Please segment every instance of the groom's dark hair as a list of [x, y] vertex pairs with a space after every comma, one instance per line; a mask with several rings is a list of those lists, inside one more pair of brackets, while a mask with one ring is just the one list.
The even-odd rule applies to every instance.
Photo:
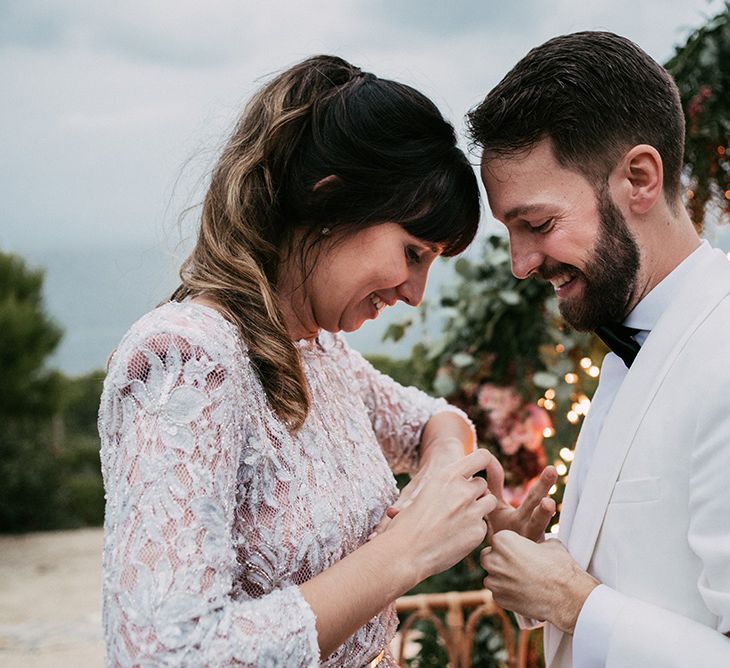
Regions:
[[673, 205], [679, 194], [684, 145], [684, 118], [677, 87], [669, 73], [630, 40], [608, 32], [578, 32], [554, 38], [530, 51], [468, 116], [468, 126], [474, 143], [482, 147], [486, 157], [504, 157], [528, 149], [544, 138], [550, 138], [557, 162], [586, 176], [599, 189], [619, 159], [635, 144], [649, 144], [659, 152], [663, 162], [665, 198]]

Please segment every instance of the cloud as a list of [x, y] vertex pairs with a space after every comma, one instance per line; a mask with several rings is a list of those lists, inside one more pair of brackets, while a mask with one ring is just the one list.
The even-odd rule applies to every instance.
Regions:
[[[431, 97], [460, 130], [464, 115], [532, 47], [557, 34], [584, 29], [609, 29], [629, 36], [660, 61], [667, 59], [688, 29], [722, 8], [723, 0], [593, 0], [520, 0], [511, 3], [465, 0], [451, 3], [429, 0], [129, 0], [113, 3], [90, 0], [0, 0], [0, 144], [3, 148], [0, 177], [3, 211], [0, 217], [0, 248], [26, 253], [68, 252], [70, 259], [97, 247], [103, 253], [135, 246], [174, 249], [178, 240], [177, 213], [199, 200], [216, 153], [248, 98], [268, 75], [313, 53], [336, 53], [380, 75], [408, 82]], [[108, 262], [89, 265], [83, 287], [106, 292], [117, 277], [98, 280]], [[193, 213], [183, 233], [192, 234], [196, 219]], [[131, 294], [134, 270], [123, 277]], [[150, 291], [140, 282], [135, 292]], [[72, 336], [73, 321], [64, 323]]]

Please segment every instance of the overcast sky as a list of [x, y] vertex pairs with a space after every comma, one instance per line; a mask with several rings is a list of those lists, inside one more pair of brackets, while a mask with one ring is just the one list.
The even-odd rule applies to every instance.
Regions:
[[[158, 0], [106, 2], [102, 0], [0, 0], [0, 196], [0, 247], [37, 260], [50, 253], [103, 252], [142, 245], [169, 254], [196, 223], [193, 215], [181, 229], [176, 222], [181, 209], [198, 201], [209, 167], [240, 109], [262, 77], [314, 53], [335, 53], [374, 73], [408, 82], [432, 97], [460, 130], [465, 111], [478, 102], [528, 49], [555, 35], [580, 29], [608, 29], [630, 37], [662, 63], [693, 28], [723, 8], [722, 0], [526, 0], [522, 1], [350, 0], [305, 1]], [[74, 322], [63, 322], [70, 335]]]

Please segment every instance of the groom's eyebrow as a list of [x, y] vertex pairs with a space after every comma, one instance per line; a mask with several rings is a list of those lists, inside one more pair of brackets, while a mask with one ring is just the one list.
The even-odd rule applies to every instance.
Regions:
[[528, 205], [521, 205], [508, 210], [504, 215], [505, 222], [513, 220], [516, 218], [520, 218], [533, 213], [540, 212], [545, 209], [545, 204], [530, 204]]

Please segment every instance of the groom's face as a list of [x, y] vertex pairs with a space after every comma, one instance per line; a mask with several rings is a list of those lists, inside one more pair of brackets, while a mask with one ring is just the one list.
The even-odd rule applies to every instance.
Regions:
[[622, 321], [633, 303], [640, 263], [639, 249], [621, 212], [612, 200], [607, 186], [597, 193], [591, 183], [579, 173], [561, 166], [555, 161], [550, 141], [544, 140], [526, 152], [511, 157], [488, 159], [483, 162], [482, 175], [493, 215], [504, 224], [509, 232], [513, 272], [516, 277], [538, 276], [554, 286], [561, 314], [572, 327], [579, 330], [590, 330], [602, 324]]

